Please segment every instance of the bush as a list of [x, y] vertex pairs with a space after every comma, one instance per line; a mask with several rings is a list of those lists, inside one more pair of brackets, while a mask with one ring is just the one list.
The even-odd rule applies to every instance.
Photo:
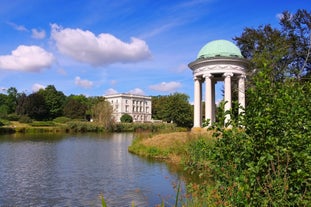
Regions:
[[13, 114], [9, 114], [7, 117], [8, 120], [13, 121], [18, 121], [20, 118], [20, 116], [14, 113]]
[[121, 122], [124, 123], [132, 123], [133, 121], [132, 115], [131, 117], [129, 114], [123, 114], [120, 119]]
[[29, 117], [25, 115], [24, 115], [20, 117], [18, 121], [21, 123], [32, 123], [32, 119]]
[[53, 121], [57, 123], [66, 123], [70, 121], [71, 121], [71, 119], [67, 117], [58, 117], [53, 120]]
[[220, 205], [239, 206], [311, 206], [311, 200], [311, 119], [311, 99], [307, 97], [311, 94], [311, 83], [302, 83], [289, 79], [283, 82], [270, 82], [263, 72], [259, 73], [254, 82], [254, 86], [247, 91], [248, 104], [246, 109], [244, 123], [245, 129], [239, 129], [238, 124], [231, 123], [233, 129], [225, 129], [219, 128], [217, 141], [207, 149], [208, 160], [210, 160], [210, 166], [215, 183], [215, 187], [209, 194], [209, 198]]

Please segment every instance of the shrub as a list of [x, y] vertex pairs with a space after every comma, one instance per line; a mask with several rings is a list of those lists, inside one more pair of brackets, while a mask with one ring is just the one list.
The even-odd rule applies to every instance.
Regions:
[[124, 123], [132, 123], [133, 121], [132, 115], [131, 117], [129, 114], [123, 114], [120, 119], [121, 122]]
[[248, 105], [245, 113], [245, 117], [244, 129], [239, 129], [237, 124], [232, 122], [232, 129], [226, 129], [218, 128], [217, 139], [214, 144], [207, 148], [207, 154], [213, 176], [216, 182], [215, 187], [210, 193], [210, 199], [221, 205], [240, 206], [311, 206], [311, 200], [311, 119], [311, 111], [309, 110], [311, 106], [311, 99], [307, 97], [311, 94], [311, 83], [303, 83], [289, 79], [283, 82], [271, 82], [262, 71], [255, 79], [254, 86], [247, 91]]
[[70, 121], [71, 119], [67, 117], [58, 117], [53, 120], [53, 121], [57, 123], [66, 123]]
[[25, 115], [24, 115], [20, 117], [18, 121], [21, 123], [32, 123], [32, 119], [29, 117]]
[[14, 113], [13, 114], [9, 114], [7, 117], [8, 120], [13, 121], [18, 121], [20, 118], [20, 116]]

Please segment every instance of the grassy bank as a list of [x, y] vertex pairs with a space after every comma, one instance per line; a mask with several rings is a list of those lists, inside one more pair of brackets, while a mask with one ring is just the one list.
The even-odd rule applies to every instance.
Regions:
[[149, 134], [150, 135], [143, 134], [137, 137], [133, 142], [131, 146], [129, 146], [129, 152], [145, 157], [159, 159], [176, 164], [182, 164], [182, 160], [185, 160], [187, 155], [187, 151], [189, 147], [193, 142], [201, 137], [205, 137], [208, 139], [212, 139], [212, 133], [210, 132], [199, 133], [183, 132], [171, 132], [173, 133]]
[[[162, 160], [171, 164], [176, 165], [185, 169], [185, 173], [191, 175], [191, 181], [187, 179], [187, 191], [189, 195], [182, 195], [183, 205], [181, 206], [201, 206], [204, 202], [206, 189], [206, 186], [210, 185], [210, 177], [208, 174], [208, 163], [205, 158], [204, 155], [206, 147], [212, 145], [215, 139], [213, 136], [213, 131], [200, 131], [195, 133], [191, 132], [177, 132], [148, 135], [144, 134], [135, 138], [131, 146], [128, 147], [129, 152], [145, 157]], [[207, 204], [202, 206], [214, 206], [211, 202]]]

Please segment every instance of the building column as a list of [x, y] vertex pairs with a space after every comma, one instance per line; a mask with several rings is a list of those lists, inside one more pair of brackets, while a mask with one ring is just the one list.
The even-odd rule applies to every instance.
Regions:
[[239, 78], [238, 83], [238, 91], [239, 91], [238, 95], [239, 109], [238, 113], [240, 114], [244, 112], [245, 108], [245, 81], [246, 77], [243, 73]]
[[215, 93], [215, 87], [216, 81], [214, 80], [212, 80], [212, 116], [211, 114], [212, 122], [210, 123], [214, 123], [216, 120], [216, 108]]
[[[225, 80], [224, 81], [224, 87], [225, 91], [224, 98], [225, 103], [224, 110], [225, 112], [231, 109], [232, 105], [232, 98], [231, 92], [232, 94], [231, 87], [231, 78], [233, 75], [233, 73], [224, 73]], [[230, 114], [227, 114], [225, 117], [225, 126], [228, 123], [231, 117], [230, 118]]]
[[201, 120], [202, 115], [201, 114], [201, 82], [199, 77], [194, 77], [194, 120], [193, 127], [196, 128], [200, 128], [202, 124]]
[[205, 119], [209, 119], [209, 123], [208, 126], [211, 126], [213, 119], [213, 95], [212, 78], [213, 76], [209, 73], [203, 76], [205, 79], [205, 113]]

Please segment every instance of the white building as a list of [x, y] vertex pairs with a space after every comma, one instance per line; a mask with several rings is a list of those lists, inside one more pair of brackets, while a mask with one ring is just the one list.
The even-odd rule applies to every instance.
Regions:
[[[245, 80], [246, 76], [245, 69], [249, 66], [249, 62], [243, 57], [239, 48], [231, 42], [226, 40], [216, 40], [208, 43], [200, 50], [195, 61], [188, 64], [193, 73], [194, 83], [194, 128], [198, 128], [202, 127], [202, 100], [203, 94], [202, 85], [205, 81], [205, 116], [209, 121], [210, 126], [215, 120], [215, 84], [219, 81], [224, 81], [224, 96], [225, 106], [224, 110], [227, 111], [231, 109], [232, 101], [232, 91], [231, 86], [233, 81], [238, 81], [238, 102], [241, 107], [238, 113], [243, 113], [245, 106]], [[230, 119], [230, 115], [227, 113], [225, 123], [228, 123]]]
[[124, 114], [128, 114], [132, 116], [134, 122], [150, 122], [152, 118], [152, 104], [151, 97], [147, 96], [128, 94], [120, 93], [122, 94], [118, 94], [108, 95], [104, 96], [108, 102], [110, 102], [113, 108], [113, 117], [114, 115], [116, 121], [120, 123], [120, 119]]

